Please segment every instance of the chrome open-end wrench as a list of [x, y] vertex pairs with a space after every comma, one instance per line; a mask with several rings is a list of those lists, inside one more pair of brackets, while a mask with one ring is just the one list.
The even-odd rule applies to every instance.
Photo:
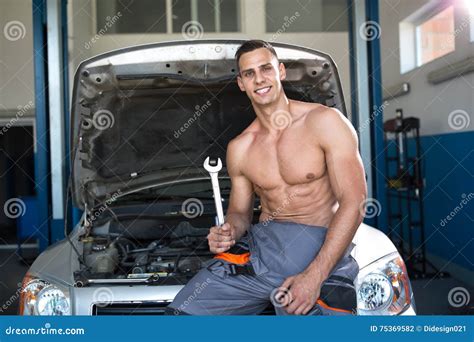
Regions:
[[222, 168], [222, 163], [220, 158], [212, 159], [208, 156], [205, 160], [203, 165], [205, 169], [209, 172], [211, 179], [214, 198], [216, 209], [217, 214], [216, 225], [220, 226], [224, 224], [224, 218], [222, 202], [221, 197], [218, 177], [218, 173]]

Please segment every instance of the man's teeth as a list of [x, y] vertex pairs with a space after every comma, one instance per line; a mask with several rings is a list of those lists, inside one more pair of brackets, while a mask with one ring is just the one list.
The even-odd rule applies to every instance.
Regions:
[[255, 91], [258, 93], [261, 94], [267, 93], [270, 89], [270, 87], [265, 87], [267, 88], [263, 88]]

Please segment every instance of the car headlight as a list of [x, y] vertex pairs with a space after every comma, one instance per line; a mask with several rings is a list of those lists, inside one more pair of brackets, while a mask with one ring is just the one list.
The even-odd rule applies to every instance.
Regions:
[[358, 275], [356, 283], [358, 310], [358, 315], [398, 315], [405, 311], [412, 303], [412, 293], [411, 286], [403, 259], [399, 255], [397, 251], [377, 260], [361, 269]]
[[24, 279], [20, 296], [19, 315], [70, 315], [70, 303], [67, 291], [63, 290], [56, 286], [46, 281], [27, 274]]

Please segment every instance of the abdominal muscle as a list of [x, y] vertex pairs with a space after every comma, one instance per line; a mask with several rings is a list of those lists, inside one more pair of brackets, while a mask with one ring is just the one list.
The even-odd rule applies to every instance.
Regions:
[[259, 218], [259, 222], [272, 221], [289, 221], [309, 225], [328, 227], [338, 207], [338, 203], [332, 191], [327, 177], [326, 176], [309, 183], [293, 185], [284, 184], [272, 189], [263, 189], [257, 186], [255, 189], [256, 194], [260, 197], [261, 209], [261, 214]]

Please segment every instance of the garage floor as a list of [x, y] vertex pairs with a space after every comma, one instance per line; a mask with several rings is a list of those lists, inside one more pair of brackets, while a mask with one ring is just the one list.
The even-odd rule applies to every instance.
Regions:
[[[448, 298], [448, 294], [450, 290], [456, 287], [463, 287], [467, 289], [470, 294], [474, 294], [474, 289], [459, 281], [451, 277], [452, 278], [428, 280], [428, 279], [412, 281], [413, 291], [414, 291], [418, 314], [423, 315], [474, 315], [474, 301], [472, 297], [470, 305], [462, 308], [455, 308], [449, 305]], [[0, 272], [3, 276], [0, 279], [0, 314], [13, 315], [17, 314], [17, 309], [19, 296], [17, 284], [22, 281], [24, 275], [29, 267], [27, 261], [22, 260], [13, 250], [0, 250]], [[30, 256], [37, 254], [33, 249], [27, 249], [23, 254], [26, 259]]]

